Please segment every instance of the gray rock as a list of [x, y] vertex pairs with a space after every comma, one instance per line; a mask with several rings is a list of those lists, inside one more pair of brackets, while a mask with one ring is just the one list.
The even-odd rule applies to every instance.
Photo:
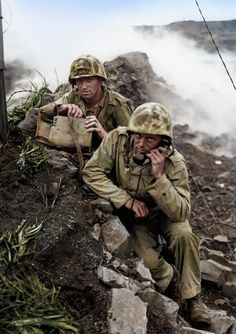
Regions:
[[214, 282], [215, 283], [220, 287], [224, 284], [227, 279], [227, 275], [232, 272], [232, 269], [230, 267], [224, 266], [217, 262], [213, 260], [209, 259], [210, 260], [201, 260], [200, 263], [200, 267], [202, 275], [202, 278], [208, 281]]
[[179, 309], [179, 305], [171, 299], [159, 293], [151, 288], [148, 288], [147, 290], [141, 291], [137, 294], [142, 300], [148, 304], [148, 308], [150, 312], [154, 315], [158, 316], [159, 312], [160, 313], [164, 314], [171, 324], [175, 326], [177, 325], [176, 320], [177, 320], [177, 316]]
[[196, 329], [189, 327], [183, 326], [183, 331], [184, 329], [185, 334], [214, 334], [216, 333], [212, 332], [201, 330]]
[[119, 257], [122, 258], [130, 257], [132, 250], [129, 239], [129, 234], [128, 232], [123, 225], [118, 217], [114, 216], [114, 217], [104, 224], [101, 226], [103, 240], [104, 244], [111, 253], [114, 254]]
[[211, 330], [217, 334], [227, 334], [229, 329], [230, 329], [235, 322], [235, 319], [236, 318], [227, 316], [226, 312], [225, 311], [209, 310], [209, 314], [211, 321]]
[[108, 312], [108, 326], [110, 334], [147, 334], [147, 318], [146, 314], [147, 306], [139, 297], [134, 295], [130, 290], [124, 289], [112, 289], [111, 296], [111, 306]]
[[135, 294], [139, 291], [143, 289], [144, 287], [142, 284], [128, 277], [113, 270], [103, 266], [99, 266], [97, 272], [99, 279], [105, 284], [111, 287], [116, 288], [125, 288], [131, 291]]
[[95, 206], [103, 212], [106, 213], [112, 213], [114, 211], [114, 207], [112, 206], [111, 202], [99, 197], [99, 198], [96, 199], [89, 202], [94, 206]]

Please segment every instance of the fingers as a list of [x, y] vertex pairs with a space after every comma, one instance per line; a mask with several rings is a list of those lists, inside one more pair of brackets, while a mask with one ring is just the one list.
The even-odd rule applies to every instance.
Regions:
[[149, 211], [145, 203], [136, 199], [131, 198], [125, 203], [125, 207], [130, 210], [132, 210], [136, 218], [140, 218], [145, 217], [149, 214]]
[[97, 120], [96, 116], [88, 116], [87, 118], [86, 116], [85, 128], [86, 128], [88, 132], [94, 131], [98, 131], [101, 125], [99, 121]]
[[86, 119], [85, 125], [88, 129], [90, 126], [96, 127], [94, 128], [99, 127], [100, 123], [97, 118], [96, 116], [87, 116]]
[[148, 215], [149, 211], [144, 202], [138, 200], [134, 200], [133, 208], [132, 208], [134, 213], [136, 217], [146, 217]]
[[96, 117], [97, 116], [87, 116], [86, 119], [85, 126], [85, 130], [86, 128], [87, 132], [91, 132], [95, 131], [100, 139], [103, 139], [106, 134], [106, 132], [102, 125], [101, 124]]
[[163, 159], [164, 157], [165, 159], [166, 153], [166, 148], [160, 147], [157, 148], [152, 150], [147, 154], [147, 155], [150, 159], [162, 161]]
[[62, 104], [59, 108], [59, 113], [62, 114], [66, 114], [71, 117], [75, 117], [79, 118], [83, 116], [83, 112], [82, 111], [77, 105], [73, 104]]
[[165, 162], [166, 156], [166, 149], [164, 148], [159, 147], [159, 148], [153, 150], [149, 153], [146, 155], [151, 159], [152, 169], [152, 175], [153, 175], [155, 179], [159, 179], [162, 176]]
[[68, 116], [75, 117], [75, 118], [79, 118], [83, 116], [83, 112], [82, 111], [77, 105], [73, 104], [68, 104]]
[[152, 165], [160, 165], [164, 164], [164, 163], [166, 156], [166, 149], [162, 148], [157, 148], [159, 149], [155, 149], [151, 151], [151, 152], [146, 155], [151, 159]]
[[159, 146], [161, 147], [158, 147], [157, 151], [162, 154], [166, 154], [167, 148], [163, 147]]

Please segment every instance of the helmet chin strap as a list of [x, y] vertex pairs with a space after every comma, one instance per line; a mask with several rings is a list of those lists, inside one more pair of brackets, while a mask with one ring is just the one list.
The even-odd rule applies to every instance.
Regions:
[[135, 163], [139, 166], [141, 166], [140, 172], [136, 189], [135, 194], [132, 201], [131, 210], [132, 210], [134, 203], [135, 199], [136, 199], [140, 184], [142, 173], [143, 169], [148, 162], [150, 162], [150, 159], [144, 154], [133, 154], [132, 158]]

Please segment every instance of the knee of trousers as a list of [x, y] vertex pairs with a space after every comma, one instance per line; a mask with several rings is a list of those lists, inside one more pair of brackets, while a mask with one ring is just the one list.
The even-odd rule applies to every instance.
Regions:
[[160, 255], [160, 252], [156, 251], [155, 249], [149, 248], [150, 249], [146, 249], [144, 253], [143, 251], [142, 254], [139, 254], [143, 260], [144, 261], [144, 265], [151, 270], [155, 268], [157, 268], [161, 267], [163, 263], [163, 259]]
[[172, 238], [171, 244], [171, 248], [175, 247], [177, 244], [181, 245], [181, 248], [184, 249], [199, 249], [200, 242], [198, 237], [190, 231], [182, 231], [182, 233], [180, 233]]

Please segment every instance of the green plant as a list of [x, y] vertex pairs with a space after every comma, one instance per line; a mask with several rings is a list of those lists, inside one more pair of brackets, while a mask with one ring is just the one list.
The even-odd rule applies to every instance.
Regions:
[[36, 274], [28, 276], [15, 276], [9, 277], [0, 274], [0, 333], [5, 334], [56, 334], [79, 333], [78, 327], [73, 324], [73, 322], [57, 299], [58, 293], [54, 287], [50, 289], [43, 285]]
[[60, 97], [62, 97], [64, 94], [69, 92], [71, 88], [71, 85], [68, 83], [63, 83], [59, 85], [58, 85], [54, 93], [58, 95]]
[[0, 241], [0, 266], [6, 266], [11, 263], [18, 263], [22, 257], [29, 254], [29, 251], [26, 250], [28, 243], [31, 239], [35, 238], [41, 229], [43, 225], [43, 221], [39, 222], [36, 221], [35, 225], [30, 225], [24, 218], [17, 228], [15, 232], [6, 231], [1, 234]]
[[31, 174], [38, 171], [42, 168], [43, 168], [48, 158], [48, 151], [46, 147], [34, 141], [31, 137], [27, 137], [25, 141], [21, 146], [21, 150], [17, 164], [20, 168], [22, 170], [27, 174]]
[[25, 97], [24, 101], [19, 104], [15, 105], [12, 109], [9, 105], [8, 107], [8, 121], [10, 128], [16, 128], [20, 121], [21, 121], [25, 118], [28, 113], [30, 109], [35, 108], [41, 107], [43, 103], [43, 99], [46, 93], [48, 93], [49, 89], [48, 90], [48, 85], [44, 78], [41, 76], [43, 78], [43, 82], [41, 87], [40, 88], [35, 84], [31, 82], [31, 88], [29, 89], [24, 90], [15, 92], [10, 96], [7, 102], [8, 106], [13, 95], [17, 94], [18, 93], [30, 93]]

